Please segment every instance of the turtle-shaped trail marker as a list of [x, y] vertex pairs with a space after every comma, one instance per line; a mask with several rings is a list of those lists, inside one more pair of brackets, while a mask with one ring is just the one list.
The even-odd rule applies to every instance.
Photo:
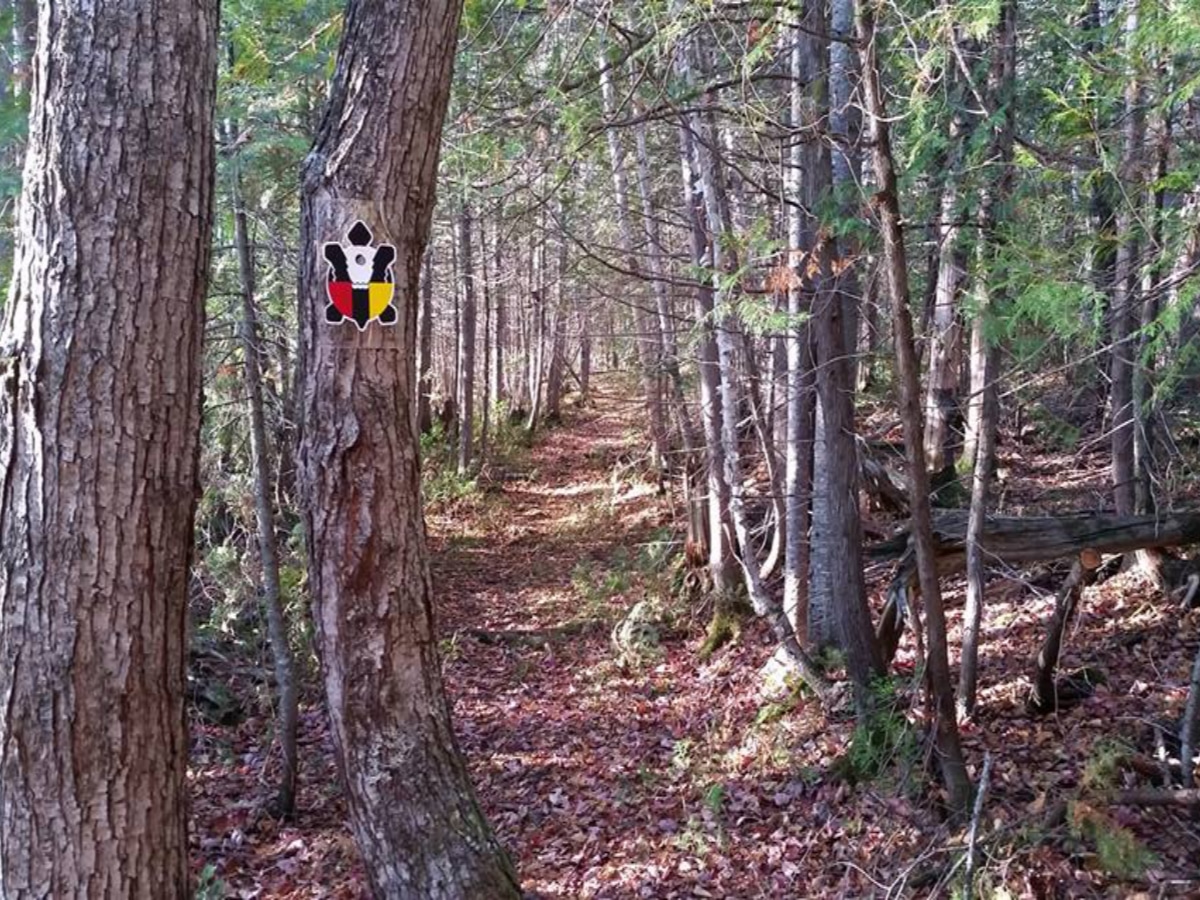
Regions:
[[326, 321], [331, 324], [339, 324], [347, 320], [352, 321], [362, 332], [372, 320], [389, 327], [397, 322], [398, 314], [393, 302], [395, 289], [393, 265], [396, 258], [396, 248], [389, 244], [372, 245], [373, 233], [363, 221], [357, 220], [347, 233], [348, 243], [328, 242], [323, 244], [323, 256], [328, 263]]

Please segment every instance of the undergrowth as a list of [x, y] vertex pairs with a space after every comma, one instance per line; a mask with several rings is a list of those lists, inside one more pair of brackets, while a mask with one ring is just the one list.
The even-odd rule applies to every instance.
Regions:
[[872, 711], [866, 720], [856, 724], [848, 749], [835, 765], [835, 772], [850, 783], [879, 782], [895, 786], [903, 785], [918, 762], [920, 754], [920, 743], [916, 731], [904, 713], [902, 700], [895, 679], [884, 677], [875, 680], [870, 687], [870, 706]]

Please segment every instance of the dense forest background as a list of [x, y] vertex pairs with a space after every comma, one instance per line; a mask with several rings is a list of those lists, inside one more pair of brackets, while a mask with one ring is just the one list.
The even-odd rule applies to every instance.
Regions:
[[[211, 262], [204, 306], [198, 500], [187, 606], [191, 874], [202, 896], [517, 896], [591, 897], [924, 896], [1108, 896], [1195, 891], [1200, 875], [1195, 758], [1200, 726], [1200, 566], [1186, 552], [1200, 537], [1196, 484], [1200, 453], [1200, 5], [1192, 0], [855, 0], [610, 3], [467, 0], [458, 26], [431, 220], [416, 291], [397, 275], [397, 303], [414, 325], [396, 395], [413, 401], [379, 431], [397, 466], [364, 480], [322, 442], [340, 395], [321, 393], [337, 376], [309, 315], [317, 241], [339, 240], [323, 202], [316, 165], [343, 152], [365, 173], [405, 158], [409, 127], [355, 81], [355, 54], [427, 91], [405, 114], [437, 110], [437, 57], [416, 76], [405, 45], [382, 38], [414, 5], [324, 0], [223, 0], [215, 45]], [[334, 579], [333, 547], [408, 468], [408, 430], [420, 444], [420, 501], [394, 505], [394, 545], [424, 568], [427, 520], [436, 633], [396, 639], [425, 647], [416, 704], [430, 703], [429, 805], [385, 815], [367, 769], [403, 745], [405, 696], [382, 686], [368, 708], [334, 691], [334, 620], [311, 611]], [[19, 302], [22, 183], [39, 31], [51, 33], [50, 4], [1, 0], [7, 62], [0, 107], [0, 274]], [[469, 837], [455, 867], [485, 872], [472, 887], [401, 890], [386, 856], [419, 841], [421, 816], [450, 797]], [[458, 741], [440, 726], [441, 672]], [[337, 528], [314, 498], [341, 495]]]

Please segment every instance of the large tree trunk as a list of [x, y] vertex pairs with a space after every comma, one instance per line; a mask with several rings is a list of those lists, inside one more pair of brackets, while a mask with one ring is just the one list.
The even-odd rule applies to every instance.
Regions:
[[[242, 305], [240, 332], [243, 355], [243, 371], [250, 422], [249, 430], [256, 526], [262, 579], [262, 598], [274, 666], [278, 699], [278, 738], [283, 758], [276, 803], [277, 815], [291, 818], [295, 806], [297, 763], [298, 695], [293, 658], [282, 603], [279, 559], [262, 386], [262, 353], [260, 344], [254, 256], [250, 240], [238, 159], [235, 155], [232, 190], [235, 242], [238, 258]], [[226, 132], [226, 141], [235, 141], [238, 132], [235, 124], [230, 122]]]
[[971, 797], [971, 784], [963, 759], [955, 715], [955, 701], [949, 670], [945, 620], [933, 544], [929, 484], [924, 452], [919, 380], [913, 336], [906, 259], [899, 206], [897, 179], [892, 156], [888, 123], [880, 79], [874, 12], [875, 0], [859, 0], [856, 23], [862, 57], [863, 90], [878, 191], [873, 201], [879, 214], [883, 241], [885, 277], [891, 297], [901, 412], [909, 473], [913, 541], [915, 545], [920, 586], [926, 617], [927, 644], [927, 676], [935, 707], [935, 727], [941, 767], [951, 810], [960, 816], [966, 813]]
[[823, 0], [805, 5], [804, 27], [799, 36], [802, 78], [807, 94], [800, 123], [804, 151], [803, 192], [804, 239], [802, 245], [807, 257], [803, 276], [813, 296], [816, 380], [825, 454], [824, 484], [827, 519], [824, 524], [830, 592], [838, 597], [833, 609], [838, 641], [846, 653], [848, 670], [853, 680], [860, 714], [869, 714], [869, 691], [872, 680], [885, 672], [874, 637], [863, 574], [862, 537], [858, 493], [858, 458], [855, 435], [852, 371], [846, 347], [843, 305], [836, 293], [833, 272], [833, 241], [824, 236], [815, 212], [827, 201], [832, 190], [832, 172], [829, 146], [818, 133], [829, 111], [827, 84], [823, 76], [828, 48], [828, 4]]
[[154, 899], [191, 897], [188, 875], [185, 686], [185, 617], [193, 516], [197, 498], [203, 320], [210, 246], [217, 11], [216, 0], [112, 0], [100, 16], [91, 2], [63, 0], [42, 7], [14, 277], [0, 345], [0, 692], [0, 894], [6, 898], [100, 896]]
[[[512, 867], [482, 816], [452, 730], [449, 707], [441, 682], [420, 491], [417, 437], [410, 409], [415, 402], [416, 298], [421, 257], [429, 232], [436, 170], [461, 6], [456, 0], [350, 0], [326, 113], [303, 172], [299, 311], [304, 407], [300, 465], [309, 572], [331, 730], [345, 785], [352, 829], [376, 896], [417, 900], [466, 900], [520, 896]], [[327, 323], [325, 241], [341, 241], [360, 219], [372, 230], [375, 242], [394, 245], [395, 322], [372, 321], [362, 331], [350, 323]]]

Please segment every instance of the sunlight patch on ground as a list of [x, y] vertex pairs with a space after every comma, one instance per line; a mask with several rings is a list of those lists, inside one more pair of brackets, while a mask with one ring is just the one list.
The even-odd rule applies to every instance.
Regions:
[[559, 497], [572, 497], [598, 493], [607, 486], [599, 482], [583, 482], [562, 487], [536, 488], [530, 489], [528, 493], [540, 496]]

